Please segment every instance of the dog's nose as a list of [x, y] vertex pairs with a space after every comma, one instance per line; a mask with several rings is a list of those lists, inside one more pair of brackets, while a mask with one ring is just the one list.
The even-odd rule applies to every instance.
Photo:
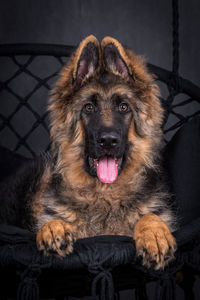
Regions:
[[119, 142], [119, 135], [117, 133], [113, 132], [104, 132], [104, 134], [103, 132], [98, 140], [98, 144], [99, 143], [101, 147], [109, 148], [111, 147], [113, 148], [117, 146]]

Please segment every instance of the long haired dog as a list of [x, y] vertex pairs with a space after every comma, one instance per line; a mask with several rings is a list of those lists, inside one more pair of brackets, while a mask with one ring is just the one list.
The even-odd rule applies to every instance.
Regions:
[[157, 269], [162, 268], [172, 259], [176, 246], [175, 241], [171, 233], [175, 228], [175, 219], [168, 202], [169, 198], [162, 180], [162, 176], [159, 170], [159, 153], [161, 148], [163, 111], [158, 98], [158, 89], [141, 58], [128, 49], [124, 48], [118, 41], [110, 37], [105, 37], [100, 44], [94, 36], [90, 36], [83, 40], [67, 64], [62, 70], [53, 92], [49, 107], [51, 122], [51, 131], [52, 149], [51, 154], [40, 167], [40, 174], [37, 180], [37, 188], [28, 206], [32, 217], [29, 228], [37, 233], [37, 247], [46, 254], [52, 254], [63, 257], [73, 251], [73, 241], [80, 238], [89, 237], [97, 235], [127, 235], [133, 237], [136, 244], [137, 254], [143, 256], [143, 264]]

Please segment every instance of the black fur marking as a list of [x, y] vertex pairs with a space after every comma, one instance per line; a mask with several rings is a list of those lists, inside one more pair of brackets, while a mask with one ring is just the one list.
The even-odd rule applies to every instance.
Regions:
[[57, 214], [57, 212], [53, 209], [47, 206], [45, 206], [44, 210], [44, 214], [52, 216], [56, 216]]
[[89, 100], [93, 103], [93, 105], [97, 107], [98, 105], [97, 99], [98, 95], [99, 94], [95, 94], [91, 96]]
[[62, 182], [62, 178], [61, 174], [54, 173], [51, 178], [50, 186], [56, 191], [59, 190], [60, 186]]

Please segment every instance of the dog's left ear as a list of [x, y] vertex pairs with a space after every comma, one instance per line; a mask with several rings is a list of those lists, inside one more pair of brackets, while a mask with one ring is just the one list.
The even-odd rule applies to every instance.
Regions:
[[115, 75], [119, 75], [125, 78], [126, 78], [130, 77], [131, 73], [131, 69], [129, 65], [129, 58], [126, 53], [124, 47], [115, 39], [111, 37], [106, 37], [102, 40], [101, 44], [103, 56], [103, 61], [104, 67], [106, 70], [111, 72], [115, 74]]
[[90, 35], [81, 42], [75, 53], [74, 60], [73, 78], [74, 80], [75, 86], [81, 86], [84, 81], [93, 75], [98, 68], [99, 67], [100, 51], [100, 46], [98, 40], [92, 35]]

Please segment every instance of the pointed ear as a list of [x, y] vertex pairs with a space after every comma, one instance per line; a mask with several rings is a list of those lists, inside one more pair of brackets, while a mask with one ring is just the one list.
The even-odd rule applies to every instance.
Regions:
[[115, 39], [111, 37], [106, 37], [102, 40], [101, 44], [103, 56], [103, 60], [104, 66], [107, 71], [111, 71], [113, 73], [117, 75], [119, 75], [125, 78], [129, 77], [130, 74], [131, 76], [131, 68], [129, 68], [129, 59], [122, 45]]
[[81, 42], [75, 53], [74, 60], [73, 76], [74, 82], [76, 86], [81, 86], [84, 81], [88, 78], [92, 76], [98, 68], [99, 67], [100, 51], [100, 46], [98, 40], [92, 35], [90, 35]]

